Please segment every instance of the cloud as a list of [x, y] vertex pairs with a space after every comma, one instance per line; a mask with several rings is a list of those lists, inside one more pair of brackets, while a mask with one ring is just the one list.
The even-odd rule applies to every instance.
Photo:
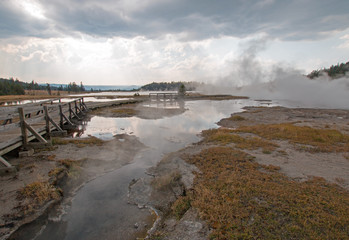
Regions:
[[349, 34], [345, 34], [347, 35], [342, 36], [340, 39], [344, 41], [343, 43], [338, 46], [338, 48], [347, 49], [349, 49]]
[[78, 33], [101, 37], [116, 37], [133, 38], [137, 36], [144, 36], [152, 39], [164, 37], [168, 34], [177, 35], [185, 41], [190, 40], [197, 40], [227, 36], [243, 38], [256, 33], [266, 33], [272, 37], [287, 40], [318, 39], [326, 37], [334, 30], [342, 31], [349, 27], [349, 6], [346, 0], [340, 0], [328, 1], [324, 0], [290, 1], [280, 1], [266, 0], [262, 1], [248, 0], [225, 0], [217, 2], [209, 0], [194, 0], [190, 1], [180, 0], [98, 0], [62, 0], [58, 1], [44, 0], [31, 0], [32, 6], [36, 6], [37, 12], [43, 15], [46, 20], [35, 18], [18, 7], [17, 1], [3, 0], [0, 10], [0, 38], [7, 38], [13, 36], [29, 36], [50, 37], [60, 35], [68, 35], [73, 36]]

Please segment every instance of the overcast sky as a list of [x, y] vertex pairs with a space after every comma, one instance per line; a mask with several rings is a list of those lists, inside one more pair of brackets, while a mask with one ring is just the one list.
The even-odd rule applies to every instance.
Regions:
[[44, 0], [0, 0], [0, 77], [13, 77], [27, 82], [34, 80], [40, 83], [57, 83], [82, 82], [86, 85], [119, 85], [136, 84], [140, 85], [156, 81], [191, 81], [212, 82], [219, 79], [243, 84], [244, 76], [229, 77], [237, 62], [247, 56], [252, 58], [265, 68], [276, 65], [296, 69], [304, 73], [334, 64], [349, 61], [349, 0], [343, 0], [216, 0]]

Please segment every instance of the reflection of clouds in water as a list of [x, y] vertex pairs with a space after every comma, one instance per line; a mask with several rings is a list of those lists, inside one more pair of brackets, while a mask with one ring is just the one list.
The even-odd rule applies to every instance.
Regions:
[[126, 118], [115, 118], [93, 117], [87, 126], [83, 136], [91, 135], [105, 139], [114, 135], [124, 133], [128, 134], [132, 133], [139, 138], [141, 142], [150, 147], [160, 149], [164, 152], [173, 151], [182, 147], [199, 139], [196, 135], [205, 129], [216, 127], [216, 122], [225, 117], [228, 117], [232, 113], [241, 111], [244, 106], [258, 105], [260, 103], [250, 100], [238, 100], [212, 101], [192, 101], [186, 102], [187, 111], [182, 114], [170, 117], [166, 117], [162, 119], [150, 120], [152, 119], [141, 119], [136, 117]]
[[97, 137], [102, 134], [105, 134], [110, 133], [114, 135], [116, 134], [117, 128], [117, 123], [111, 118], [107, 118], [95, 116], [91, 118], [91, 119], [86, 126], [86, 128], [82, 136], [80, 137], [86, 137], [89, 135], [95, 136]]

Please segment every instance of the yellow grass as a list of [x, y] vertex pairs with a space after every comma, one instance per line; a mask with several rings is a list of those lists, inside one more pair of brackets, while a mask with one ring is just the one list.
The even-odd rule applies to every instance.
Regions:
[[349, 152], [349, 136], [342, 133], [336, 130], [330, 129], [317, 129], [304, 126], [296, 126], [287, 122], [282, 124], [259, 125], [251, 126], [243, 126], [238, 128], [235, 132], [251, 133], [255, 134], [263, 138], [270, 140], [286, 140], [292, 143], [297, 144], [308, 145], [312, 148], [304, 148], [304, 149], [315, 152]]
[[74, 144], [79, 147], [91, 146], [95, 145], [100, 146], [104, 144], [104, 141], [98, 138], [92, 136], [88, 138], [78, 139], [70, 138], [72, 139], [62, 138], [52, 138], [52, 144], [55, 145], [59, 145]]
[[253, 157], [243, 152], [227, 147], [213, 147], [187, 158], [187, 161], [197, 166], [201, 172], [196, 174], [193, 192], [189, 195], [191, 205], [198, 209], [202, 218], [206, 220], [213, 230], [209, 239], [349, 239], [349, 193], [336, 185], [327, 183], [323, 178], [314, 178], [305, 182], [294, 181], [278, 172], [278, 167], [261, 165], [253, 161]]
[[112, 109], [111, 112], [116, 114], [125, 115], [132, 116], [136, 115], [137, 111], [133, 109], [129, 108], [119, 108], [115, 109]]
[[261, 148], [262, 148], [263, 152], [265, 153], [269, 153], [275, 150], [278, 146], [278, 145], [269, 141], [264, 140], [259, 137], [243, 137], [237, 134], [236, 135], [236, 131], [229, 129], [211, 129], [209, 130], [205, 130], [202, 132], [203, 138], [204, 136], [204, 141], [217, 144], [225, 145], [233, 143], [235, 144], [235, 147], [242, 149], [255, 150]]
[[61, 194], [59, 190], [49, 183], [47, 182], [34, 182], [32, 183], [27, 185], [19, 191], [19, 197], [22, 198], [28, 198], [34, 201], [35, 204], [42, 204], [52, 199], [59, 199], [60, 195]]

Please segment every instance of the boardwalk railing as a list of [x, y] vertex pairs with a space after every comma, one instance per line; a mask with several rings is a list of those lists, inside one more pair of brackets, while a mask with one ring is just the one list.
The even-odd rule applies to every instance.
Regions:
[[149, 97], [152, 102], [152, 100], [161, 101], [165, 101], [170, 100], [168, 101], [173, 101], [177, 99], [178, 99], [178, 94], [176, 93], [149, 93]]
[[[13, 167], [1, 156], [21, 146], [24, 151], [35, 147], [51, 144], [43, 136], [44, 134], [48, 140], [52, 136], [62, 135], [67, 134], [65, 130], [75, 128], [74, 120], [81, 120], [82, 115], [88, 110], [83, 98], [78, 98], [66, 103], [62, 104], [60, 99], [54, 99], [29, 105], [6, 107], [0, 107], [0, 161], [7, 167]], [[29, 143], [35, 139], [39, 141], [35, 143]]]

